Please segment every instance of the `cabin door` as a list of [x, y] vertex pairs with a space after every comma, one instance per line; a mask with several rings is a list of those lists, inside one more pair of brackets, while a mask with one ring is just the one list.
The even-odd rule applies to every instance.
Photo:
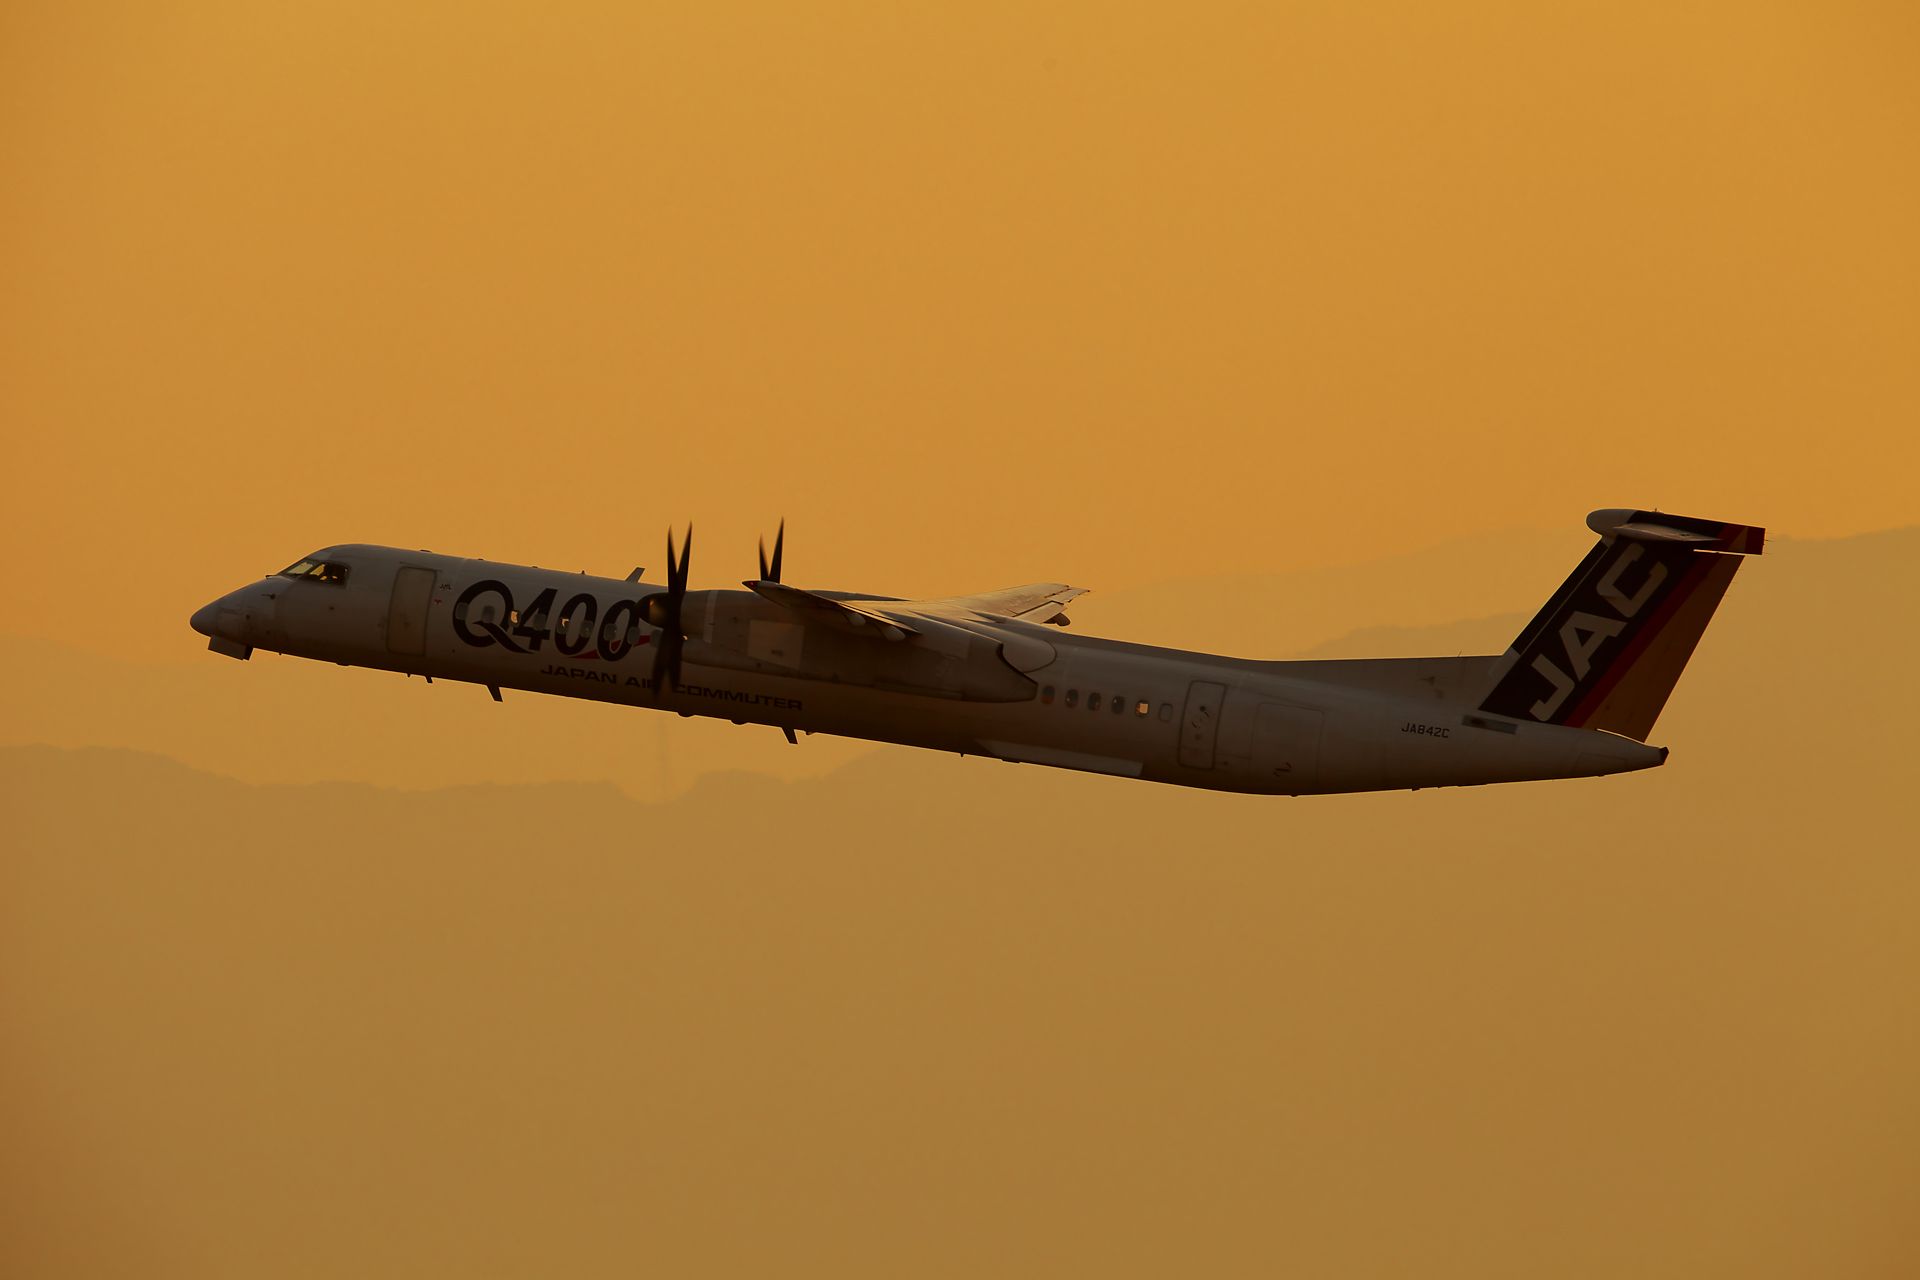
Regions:
[[1213, 768], [1219, 723], [1226, 696], [1226, 687], [1221, 683], [1197, 681], [1191, 684], [1185, 707], [1179, 751], [1179, 762], [1183, 767], [1205, 770]]
[[408, 565], [399, 570], [393, 586], [387, 628], [387, 646], [392, 653], [407, 655], [422, 655], [425, 650], [427, 616], [437, 575], [436, 570]]

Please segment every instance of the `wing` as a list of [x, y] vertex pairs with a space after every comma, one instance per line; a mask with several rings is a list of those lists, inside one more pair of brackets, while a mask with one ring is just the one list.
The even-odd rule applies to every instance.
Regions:
[[1085, 594], [1087, 590], [1056, 583], [1039, 583], [975, 595], [908, 603], [905, 607], [916, 613], [939, 614], [972, 614], [1014, 619], [1035, 623], [1053, 623], [1066, 626], [1065, 609], [1074, 599]]
[[976, 595], [923, 601], [852, 599], [810, 591], [774, 581], [748, 581], [743, 584], [760, 596], [796, 614], [806, 622], [865, 637], [897, 641], [919, 635], [913, 620], [925, 618], [924, 627], [943, 617], [957, 621], [1011, 619], [1034, 623], [1049, 622], [1065, 626], [1065, 607], [1086, 590], [1055, 583], [1042, 583]]
[[909, 623], [882, 613], [861, 603], [831, 597], [773, 581], [747, 581], [743, 584], [760, 596], [801, 616], [803, 620], [858, 635], [895, 641], [919, 634]]

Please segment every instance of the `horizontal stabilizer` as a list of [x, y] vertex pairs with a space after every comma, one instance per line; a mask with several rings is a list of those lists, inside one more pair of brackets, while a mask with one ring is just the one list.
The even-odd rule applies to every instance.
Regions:
[[1760, 554], [1764, 549], [1765, 529], [1661, 513], [1621, 509], [1606, 509], [1591, 513], [1587, 519], [1588, 527], [1604, 538], [1617, 537], [1638, 541], [1679, 543], [1700, 549], [1739, 554]]

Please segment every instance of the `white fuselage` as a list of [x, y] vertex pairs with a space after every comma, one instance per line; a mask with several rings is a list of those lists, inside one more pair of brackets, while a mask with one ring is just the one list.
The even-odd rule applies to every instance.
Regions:
[[355, 544], [324, 552], [351, 567], [345, 583], [275, 576], [234, 592], [196, 613], [192, 622], [220, 651], [241, 657], [255, 647], [313, 659], [521, 690], [1229, 791], [1298, 794], [1413, 788], [1611, 774], [1659, 765], [1666, 752], [1613, 734], [1485, 715], [1474, 708], [1496, 672], [1493, 657], [1315, 662], [1243, 660], [1074, 635], [1059, 628], [1003, 619], [926, 627], [909, 645], [835, 634], [803, 623], [751, 591], [691, 591], [681, 621], [688, 640], [678, 688], [653, 689], [654, 630], [643, 621], [641, 602], [663, 590], [658, 585]]

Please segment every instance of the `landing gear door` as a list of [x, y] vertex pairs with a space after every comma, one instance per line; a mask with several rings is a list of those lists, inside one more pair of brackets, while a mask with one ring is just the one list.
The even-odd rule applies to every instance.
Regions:
[[392, 591], [387, 627], [387, 646], [392, 653], [405, 655], [422, 655], [425, 650], [427, 616], [437, 575], [434, 569], [406, 565], [399, 570]]
[[1322, 711], [1269, 702], [1259, 705], [1254, 726], [1252, 748], [1253, 771], [1257, 778], [1283, 792], [1298, 793], [1315, 789], [1317, 782], [1319, 749], [1324, 717]]
[[1181, 766], [1194, 769], [1209, 770], [1214, 767], [1216, 739], [1226, 696], [1226, 686], [1215, 682], [1197, 681], [1191, 684], [1184, 711], [1178, 757]]

